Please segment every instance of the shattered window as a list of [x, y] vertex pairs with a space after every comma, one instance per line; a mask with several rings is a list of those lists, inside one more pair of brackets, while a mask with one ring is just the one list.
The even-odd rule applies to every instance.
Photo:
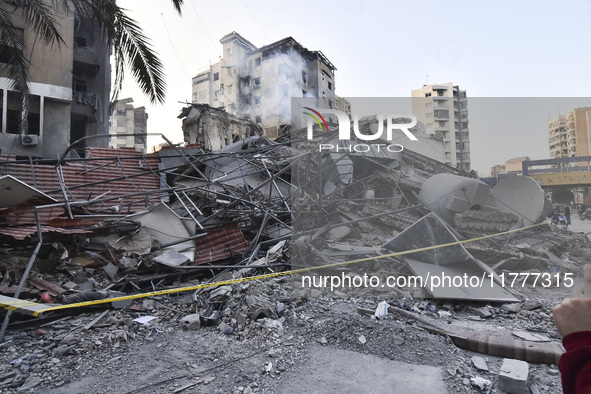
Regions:
[[256, 106], [260, 106], [261, 104], [261, 98], [262, 97], [258, 96], [254, 98], [254, 105]]
[[263, 118], [259, 115], [258, 114], [255, 118], [255, 122], [257, 123], [261, 123], [262, 119]]
[[262, 78], [258, 77], [254, 79], [254, 86], [256, 87], [260, 86], [261, 83], [261, 79]]
[[302, 70], [302, 77], [303, 83], [306, 83], [307, 81], [307, 74], [306, 72]]
[[332, 82], [330, 81], [328, 81], [328, 89], [331, 90], [332, 90]]
[[215, 90], [217, 91], [214, 91], [214, 95], [213, 100], [216, 101], [219, 99], [219, 90]]
[[261, 65], [261, 58], [259, 57], [260, 58], [255, 58], [254, 61], [255, 68], [257, 66], [259, 66]]
[[219, 72], [215, 73], [214, 74], [214, 81], [220, 80], [219, 79]]

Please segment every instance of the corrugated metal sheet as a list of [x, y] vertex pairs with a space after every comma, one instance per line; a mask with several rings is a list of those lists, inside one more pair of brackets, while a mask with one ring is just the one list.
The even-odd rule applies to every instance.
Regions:
[[[142, 157], [141, 153], [131, 148], [108, 148], [88, 147], [87, 152], [87, 159], [104, 158], [104, 160], [73, 162], [63, 165], [62, 170], [65, 185], [71, 194], [67, 197], [71, 201], [87, 201], [104, 193], [109, 192], [105, 197], [115, 197], [137, 192], [157, 191], [160, 187], [160, 178], [149, 170], [158, 171], [159, 158], [155, 155]], [[48, 165], [38, 165], [16, 164], [10, 163], [0, 163], [0, 173], [9, 174], [47, 194], [60, 201], [64, 201], [59, 181], [54, 166]], [[159, 202], [161, 197], [155, 193], [147, 196], [126, 197], [121, 205], [122, 213], [131, 213]], [[114, 206], [121, 206], [117, 199], [107, 204], [97, 205], [91, 205], [90, 209], [95, 212], [108, 210]]]
[[[18, 227], [0, 227], [0, 234], [10, 236], [18, 240], [23, 240], [32, 235], [37, 233], [37, 226], [20, 226]], [[41, 226], [42, 233], [55, 232], [65, 234], [73, 234], [90, 233], [93, 231], [81, 229], [67, 229], [48, 226]]]
[[[36, 217], [32, 206], [28, 205], [27, 206], [15, 208], [10, 208], [0, 209], [0, 222], [4, 222], [10, 226], [14, 226], [36, 224]], [[42, 209], [38, 211], [41, 224], [48, 224], [52, 219], [57, 218], [65, 214], [64, 208], [60, 207], [52, 207], [54, 208]]]
[[238, 229], [237, 224], [231, 224], [220, 226], [207, 230], [208, 235], [200, 238], [197, 238], [195, 242], [196, 248], [194, 262], [190, 265], [197, 265], [225, 259], [242, 253], [246, 251], [248, 245], [241, 231]]

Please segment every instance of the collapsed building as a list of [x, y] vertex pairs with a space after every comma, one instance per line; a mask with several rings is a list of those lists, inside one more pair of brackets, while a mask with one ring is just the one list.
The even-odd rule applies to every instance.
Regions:
[[[61, 316], [74, 313], [82, 304], [130, 306], [135, 298], [193, 290], [198, 311], [181, 319], [185, 328], [220, 325], [225, 333], [239, 331], [258, 319], [277, 319], [281, 307], [271, 306], [261, 295], [237, 302], [245, 278], [272, 278], [289, 274], [294, 288], [321, 297], [327, 290], [301, 288], [303, 275], [359, 276], [361, 269], [377, 277], [414, 275], [425, 280], [382, 289], [338, 287], [338, 297], [387, 297], [394, 310], [432, 314], [430, 301], [455, 302], [516, 303], [524, 297], [516, 290], [503, 285], [501, 276], [506, 269], [521, 272], [573, 272], [577, 263], [560, 257], [570, 246], [569, 241], [538, 225], [545, 220], [545, 200], [540, 188], [527, 177], [508, 178], [492, 189], [469, 174], [409, 149], [396, 152], [384, 150], [321, 152], [319, 143], [341, 144], [335, 133], [317, 133], [317, 138], [307, 139], [307, 129], [294, 130], [276, 141], [257, 134], [251, 123], [215, 116], [216, 110], [199, 104], [184, 109], [189, 137], [207, 146], [227, 145], [212, 152], [195, 145], [182, 148], [174, 146], [149, 155], [131, 149], [87, 148], [85, 158], [33, 161], [4, 156], [0, 164], [0, 267], [2, 278], [0, 305], [13, 312], [4, 314], [4, 329], [18, 326], [25, 315]], [[530, 343], [521, 340], [487, 348], [497, 356], [508, 347], [519, 357], [531, 362], [554, 364], [561, 351], [556, 343], [532, 345], [540, 352], [519, 354], [519, 348]], [[486, 290], [465, 284], [444, 288], [429, 286], [428, 275], [435, 274], [488, 278]], [[456, 344], [474, 350], [482, 349], [482, 338], [449, 333]], [[359, 120], [359, 128], [368, 132], [376, 120], [372, 117]], [[198, 140], [209, 128], [216, 130], [218, 140]], [[199, 114], [215, 114], [209, 120]], [[487, 337], [487, 344], [499, 339]]]
[[242, 118], [232, 115], [221, 109], [211, 107], [206, 104], [193, 104], [182, 110], [178, 118], [182, 119], [182, 128], [185, 142], [189, 144], [200, 144], [206, 151], [216, 151], [230, 144], [247, 138], [256, 135], [262, 135], [262, 130], [258, 125], [247, 118]]

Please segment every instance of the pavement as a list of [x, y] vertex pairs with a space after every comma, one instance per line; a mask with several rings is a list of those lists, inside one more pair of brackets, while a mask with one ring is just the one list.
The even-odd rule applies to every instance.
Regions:
[[378, 393], [428, 393], [438, 394], [448, 392], [442, 378], [443, 374], [440, 368], [423, 365], [416, 365], [403, 362], [390, 360], [372, 355], [346, 350], [315, 347], [311, 349], [309, 361], [301, 368], [283, 376], [282, 388], [278, 392], [313, 393], [325, 393], [329, 392], [348, 393], [352, 394], [365, 392]]
[[578, 216], [579, 215], [575, 215], [571, 216], [571, 225], [567, 228], [571, 231], [577, 233], [581, 232], [586, 234], [590, 234], [591, 232], [591, 220], [580, 220]]

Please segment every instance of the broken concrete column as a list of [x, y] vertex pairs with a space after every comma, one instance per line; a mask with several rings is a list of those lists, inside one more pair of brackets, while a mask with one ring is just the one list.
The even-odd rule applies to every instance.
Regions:
[[518, 394], [529, 394], [530, 392], [527, 384], [529, 369], [529, 364], [524, 361], [512, 359], [503, 359], [503, 363], [498, 378], [499, 388], [507, 393]]

